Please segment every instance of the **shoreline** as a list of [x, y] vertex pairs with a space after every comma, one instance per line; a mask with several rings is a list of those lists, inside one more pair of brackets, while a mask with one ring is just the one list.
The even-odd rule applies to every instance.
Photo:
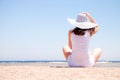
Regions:
[[[29, 65], [30, 67], [30, 65], [35, 66], [47, 66], [60, 67], [68, 67], [68, 66], [67, 62], [56, 62], [58, 61], [52, 62], [32, 62], [28, 61], [30, 62], [0, 62], [0, 66], [13, 66], [18, 65], [16, 66], [27, 65], [25, 66]], [[109, 67], [107, 68], [112, 67], [116, 67], [120, 68], [120, 62], [96, 62], [95, 67]]]

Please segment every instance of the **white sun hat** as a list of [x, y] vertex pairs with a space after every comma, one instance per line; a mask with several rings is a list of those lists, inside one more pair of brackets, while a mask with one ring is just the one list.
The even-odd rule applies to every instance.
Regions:
[[97, 26], [97, 24], [90, 22], [88, 22], [88, 19], [86, 15], [81, 13], [79, 15], [78, 13], [77, 19], [75, 19], [67, 18], [68, 22], [69, 22], [74, 26], [82, 29], [86, 29], [95, 28], [93, 27]]

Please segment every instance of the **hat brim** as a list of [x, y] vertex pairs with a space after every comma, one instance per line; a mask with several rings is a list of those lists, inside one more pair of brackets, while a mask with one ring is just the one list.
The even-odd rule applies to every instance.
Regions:
[[75, 19], [67, 18], [68, 22], [72, 24], [73, 26], [78, 27], [82, 29], [86, 29], [93, 28], [97, 26], [97, 24], [89, 22], [76, 22], [76, 20]]

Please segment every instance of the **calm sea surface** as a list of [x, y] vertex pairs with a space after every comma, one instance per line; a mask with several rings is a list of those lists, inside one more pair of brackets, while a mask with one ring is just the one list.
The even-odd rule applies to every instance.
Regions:
[[[49, 60], [43, 60], [39, 61], [0, 61], [0, 65], [5, 65], [3, 66], [7, 65], [5, 66], [9, 65], [7, 66], [12, 65], [19, 65], [17, 66], [21, 65], [25, 65], [38, 66], [46, 66], [59, 67], [68, 67], [68, 65], [66, 61], [64, 60], [51, 60], [53, 61]], [[120, 69], [120, 61], [98, 61], [95, 65], [95, 67], [119, 67]]]

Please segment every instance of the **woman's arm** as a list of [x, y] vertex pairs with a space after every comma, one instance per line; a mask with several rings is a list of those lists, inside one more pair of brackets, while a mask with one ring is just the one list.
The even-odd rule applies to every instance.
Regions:
[[71, 36], [72, 31], [70, 30], [69, 29], [68, 36], [68, 45], [71, 50], [72, 48]]
[[82, 14], [84, 14], [89, 18], [90, 22], [95, 23], [96, 23], [96, 22], [92, 16], [88, 13], [86, 12], [82, 12]]
[[[95, 20], [90, 14], [86, 12], [81, 12], [84, 14], [89, 18], [90, 22], [97, 24]], [[95, 34], [98, 30], [98, 26], [96, 26], [95, 29]]]

